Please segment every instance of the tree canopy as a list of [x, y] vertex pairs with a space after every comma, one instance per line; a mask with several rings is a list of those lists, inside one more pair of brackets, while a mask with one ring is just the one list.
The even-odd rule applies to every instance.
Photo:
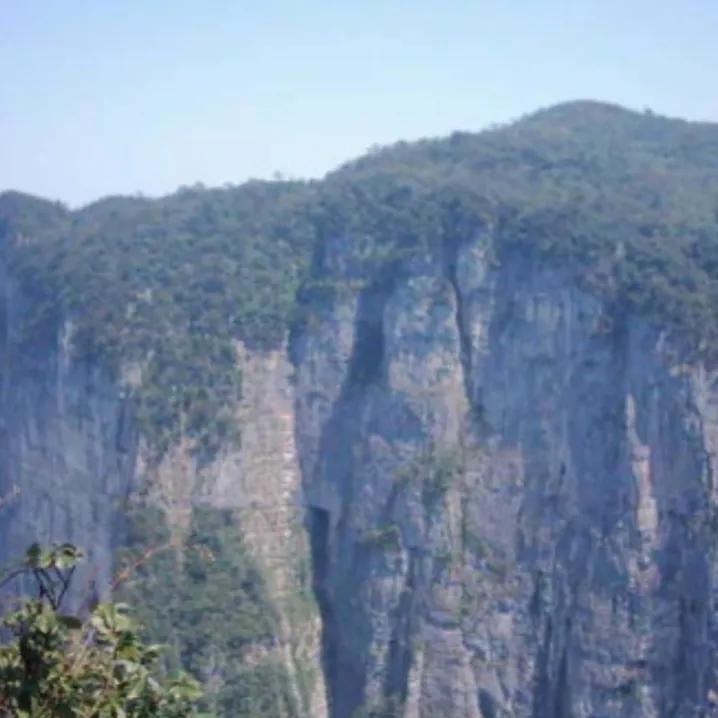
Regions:
[[23, 578], [34, 588], [34, 596], [20, 600], [18, 607], [3, 616], [2, 623], [7, 639], [0, 644], [0, 716], [8, 718], [199, 718], [194, 706], [201, 694], [197, 682], [184, 676], [161, 682], [154, 671], [161, 649], [143, 642], [126, 606], [122, 604], [100, 603], [85, 617], [64, 613], [62, 606], [81, 552], [71, 545], [63, 544], [44, 549], [37, 545], [31, 547], [21, 563], [10, 572], [3, 582]]
[[[231, 408], [242, 391], [234, 344], [239, 340], [256, 347], [279, 347], [296, 321], [306, 318], [308, 300], [330, 302], [338, 295], [403, 272], [415, 258], [481, 233], [489, 235], [496, 263], [517, 251], [567, 267], [577, 282], [624, 312], [635, 311], [681, 337], [685, 348], [713, 361], [718, 353], [714, 306], [718, 303], [718, 125], [686, 122], [593, 102], [577, 102], [543, 110], [504, 127], [377, 149], [316, 182], [252, 182], [222, 189], [186, 188], [160, 200], [112, 196], [76, 211], [18, 193], [0, 194], [0, 236], [5, 238], [6, 259], [22, 278], [35, 307], [24, 325], [26, 342], [38, 342], [61, 313], [73, 317], [73, 345], [80, 355], [101, 355], [125, 377], [127, 390], [133, 394], [141, 427], [159, 455], [181, 434], [193, 437], [199, 450], [211, 450], [232, 436]], [[332, 248], [340, 241], [345, 260], [339, 269]]]

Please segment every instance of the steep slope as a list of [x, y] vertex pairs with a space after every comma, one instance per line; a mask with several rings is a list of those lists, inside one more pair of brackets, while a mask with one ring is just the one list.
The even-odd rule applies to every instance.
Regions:
[[[692, 715], [715, 702], [714, 638], [716, 392], [714, 372], [674, 363], [665, 352], [665, 336], [633, 317], [622, 315], [577, 289], [561, 270], [541, 266], [517, 252], [493, 269], [486, 259], [490, 233], [460, 245], [456, 263], [443, 270], [438, 257], [374, 298], [360, 296], [341, 302], [298, 341], [299, 433], [309, 500], [315, 508], [314, 551], [322, 568], [320, 592], [329, 667], [327, 678], [338, 715], [348, 715], [361, 700], [379, 706], [388, 694], [405, 699], [404, 716], [643, 716]], [[351, 375], [367, 350], [361, 331], [374, 336], [379, 353], [367, 382], [360, 386]]]
[[[718, 708], [715, 610], [715, 453], [718, 446], [715, 306], [718, 286], [718, 129], [584, 101], [552, 108], [496, 130], [386, 148], [347, 165], [318, 183], [254, 184], [223, 190], [191, 189], [161, 200], [111, 198], [77, 212], [10, 192], [0, 198], [3, 251], [2, 436], [0, 558], [8, 559], [36, 537], [74, 541], [90, 549], [89, 576], [102, 594], [116, 562], [161, 544], [172, 548], [138, 567], [126, 590], [144, 606], [143, 618], [155, 635], [172, 643], [168, 663], [188, 666], [206, 682], [210, 706], [222, 715], [349, 716], [356, 715], [449, 716], [458, 718], [707, 715]], [[197, 549], [216, 556], [215, 569], [203, 574], [192, 561]]]

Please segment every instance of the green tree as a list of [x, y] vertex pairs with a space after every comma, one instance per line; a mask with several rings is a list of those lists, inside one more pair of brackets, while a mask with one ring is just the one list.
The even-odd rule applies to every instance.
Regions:
[[2, 617], [5, 640], [0, 646], [0, 718], [199, 718], [194, 706], [201, 695], [197, 683], [184, 675], [162, 683], [154, 676], [154, 669], [161, 650], [159, 646], [144, 644], [124, 604], [101, 603], [84, 619], [62, 612], [62, 606], [82, 552], [70, 544], [61, 544], [44, 550], [36, 544], [31, 547], [20, 564], [1, 582], [0, 587], [14, 579], [24, 579], [34, 587], [34, 596], [20, 600], [18, 609]]

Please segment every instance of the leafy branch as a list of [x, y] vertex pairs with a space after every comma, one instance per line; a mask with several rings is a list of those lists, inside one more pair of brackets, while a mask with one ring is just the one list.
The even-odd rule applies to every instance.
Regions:
[[154, 674], [161, 647], [143, 643], [125, 604], [99, 603], [86, 619], [58, 612], [70, 588], [82, 552], [71, 544], [53, 545], [47, 550], [34, 543], [27, 552], [23, 561], [0, 582], [0, 587], [21, 576], [32, 578], [37, 596], [26, 599], [20, 609], [3, 617], [2, 626], [10, 638], [0, 647], [0, 718], [191, 718], [197, 715], [195, 707], [200, 695], [198, 684], [184, 675], [160, 684]]

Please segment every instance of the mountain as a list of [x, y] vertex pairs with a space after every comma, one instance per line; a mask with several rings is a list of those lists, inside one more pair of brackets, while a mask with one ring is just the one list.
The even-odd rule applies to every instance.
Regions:
[[683, 122], [593, 102], [575, 102], [540, 111], [508, 126], [375, 150], [316, 182], [259, 182], [213, 190], [192, 186], [160, 200], [112, 196], [77, 211], [13, 191], [0, 196], [2, 251], [0, 325], [0, 497], [0, 560], [7, 561], [35, 540], [69, 540], [89, 550], [84, 579], [101, 596], [118, 570], [143, 555], [119, 591], [134, 599], [153, 638], [168, 643], [167, 666], [185, 665], [205, 683], [209, 708], [222, 716], [465, 718], [709, 715], [718, 709], [718, 648], [715, 461], [718, 448], [718, 335], [714, 309], [718, 295], [718, 125]]

